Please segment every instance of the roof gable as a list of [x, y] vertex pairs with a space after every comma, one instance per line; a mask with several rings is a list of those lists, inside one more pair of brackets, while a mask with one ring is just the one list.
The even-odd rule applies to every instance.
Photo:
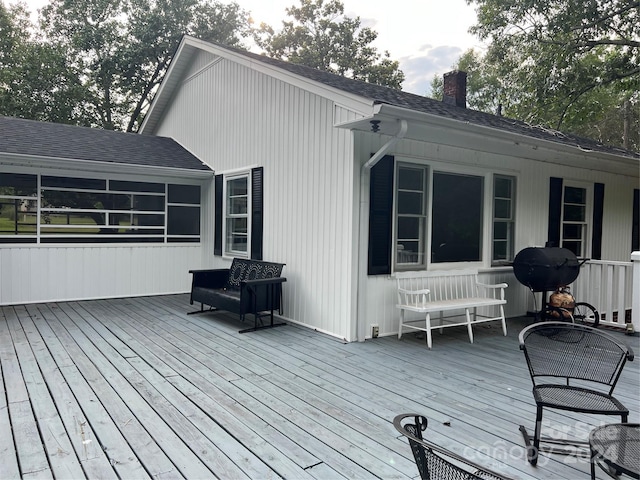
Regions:
[[209, 171], [209, 167], [171, 138], [144, 135], [69, 125], [0, 116], [0, 154], [12, 154], [39, 157], [130, 165], [137, 166]]
[[[180, 73], [184, 71], [197, 50], [205, 48], [233, 61], [245, 59], [252, 65], [261, 64], [306, 80], [311, 84], [324, 87], [324, 92], [341, 92], [360, 99], [365, 106], [388, 105], [427, 115], [461, 122], [461, 129], [464, 124], [469, 124], [527, 137], [557, 144], [574, 147], [584, 151], [594, 151], [640, 159], [640, 153], [605, 145], [593, 140], [526, 123], [521, 121], [457, 106], [426, 97], [386, 87], [344, 77], [312, 68], [272, 58], [240, 49], [202, 41], [185, 35], [179, 47], [161, 87], [144, 121], [141, 131], [152, 132], [162, 116], [164, 109], [172, 97], [180, 82]], [[334, 101], [341, 103], [334, 97]]]

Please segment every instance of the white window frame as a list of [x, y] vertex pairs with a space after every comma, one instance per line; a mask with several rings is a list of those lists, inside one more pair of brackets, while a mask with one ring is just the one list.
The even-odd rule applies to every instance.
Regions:
[[[516, 215], [517, 187], [517, 178], [513, 175], [509, 175], [498, 173], [493, 173], [492, 176], [493, 181], [491, 194], [492, 210], [491, 237], [490, 252], [491, 266], [501, 266], [513, 261], [515, 253], [515, 237]], [[494, 256], [494, 246], [496, 241], [495, 232], [495, 227], [496, 223], [503, 223], [507, 224], [507, 244], [506, 248], [507, 254], [507, 259], [496, 259]], [[511, 181], [511, 197], [496, 197], [496, 179], [505, 179]], [[500, 218], [496, 218], [496, 199], [508, 200], [511, 204], [509, 219]]]
[[[406, 157], [396, 157], [396, 166], [394, 172], [393, 200], [392, 237], [391, 253], [392, 257], [392, 271], [423, 270], [437, 269], [442, 270], [466, 268], [483, 268], [492, 266], [492, 239], [493, 231], [491, 222], [493, 217], [493, 175], [517, 178], [512, 172], [503, 173], [495, 170], [489, 171], [464, 165], [455, 165], [431, 160]], [[444, 174], [472, 176], [482, 178], [482, 187], [481, 200], [482, 204], [480, 242], [480, 259], [476, 261], [441, 262], [433, 263], [431, 253], [432, 249], [433, 197], [433, 180], [435, 172]], [[422, 259], [421, 263], [398, 263], [398, 216], [397, 209], [398, 181], [398, 168], [402, 166], [413, 168], [423, 168], [427, 172], [424, 190], [424, 208], [425, 226]], [[516, 206], [514, 197], [513, 214], [515, 215]]]
[[[587, 258], [591, 249], [591, 239], [593, 208], [593, 184], [578, 182], [564, 179], [562, 187], [561, 212], [560, 237], [560, 246], [564, 247], [566, 239], [564, 233], [565, 225], [582, 225], [581, 251], [577, 255], [578, 258]], [[584, 209], [585, 217], [583, 221], [565, 221], [565, 208], [568, 204], [565, 200], [566, 188], [576, 188], [584, 190], [585, 196]]]
[[[35, 230], [33, 234], [0, 234], [0, 246], [18, 244], [30, 245], [41, 244], [61, 246], [66, 244], [74, 246], [86, 244], [95, 245], [117, 245], [142, 243], [149, 246], [171, 243], [176, 244], [182, 242], [192, 244], [201, 242], [202, 230], [202, 192], [198, 203], [168, 203], [168, 190], [170, 185], [183, 185], [203, 188], [200, 182], [183, 182], [178, 179], [154, 178], [136, 179], [122, 175], [94, 176], [79, 175], [75, 172], [36, 173], [22, 169], [2, 170], [2, 174], [23, 174], [35, 177], [37, 184], [37, 196], [11, 195], [1, 195], [4, 200], [33, 201], [37, 202], [37, 212], [32, 212], [36, 217]], [[43, 205], [43, 198], [46, 191], [53, 192], [86, 193], [128, 195], [135, 197], [156, 197], [162, 199], [163, 206], [160, 210], [97, 208], [86, 208]], [[200, 218], [199, 234], [168, 234], [169, 207], [185, 207], [198, 209]], [[56, 232], [48, 231], [51, 226], [42, 221], [43, 215], [83, 215], [95, 213], [104, 215], [104, 224], [97, 225], [67, 224], [55, 225]], [[125, 225], [110, 225], [109, 215], [126, 215], [135, 216], [154, 215], [163, 218], [162, 225], [153, 226]], [[42, 176], [66, 178], [72, 177], [89, 181], [94, 180], [104, 182], [104, 188], [93, 188], [43, 185]], [[134, 189], [111, 188], [112, 182], [124, 182], [137, 183], [151, 183], [163, 185], [163, 191], [154, 192]], [[101, 227], [115, 231], [126, 230], [128, 234], [118, 233], [104, 233], [96, 234], [91, 231]], [[144, 235], [139, 233], [146, 230], [157, 230], [160, 232]]]
[[[239, 172], [224, 175], [223, 190], [223, 221], [222, 223], [223, 255], [227, 257], [250, 258], [251, 242], [251, 207], [252, 203], [251, 180], [251, 170]], [[229, 210], [229, 199], [228, 186], [231, 181], [237, 180], [243, 178], [246, 180], [247, 188], [247, 211], [243, 214], [232, 214]], [[228, 240], [228, 221], [234, 218], [246, 218], [247, 222], [247, 234], [246, 251], [238, 250], [234, 250], [231, 246]]]
[[[393, 242], [392, 246], [393, 264], [394, 271], [399, 271], [421, 269], [426, 268], [428, 260], [429, 230], [429, 205], [430, 203], [428, 199], [430, 179], [430, 169], [428, 165], [406, 162], [397, 162], [395, 169], [393, 216]], [[399, 173], [402, 168], [409, 168], [423, 171], [423, 186], [422, 193], [423, 197], [422, 214], [417, 215], [413, 214], [403, 214], [404, 217], [422, 218], [423, 223], [418, 241], [420, 245], [420, 253], [417, 261], [411, 262], [398, 262], [399, 250], [398, 226], [400, 215], [398, 212], [398, 194], [400, 190], [398, 185], [399, 177]]]

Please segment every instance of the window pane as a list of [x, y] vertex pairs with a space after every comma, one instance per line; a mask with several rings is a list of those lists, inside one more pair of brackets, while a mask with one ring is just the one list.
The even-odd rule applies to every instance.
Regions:
[[502, 260], [511, 260], [507, 256], [507, 245], [508, 245], [506, 241], [494, 241], [493, 246], [493, 260], [497, 261]]
[[84, 192], [52, 191], [47, 190], [42, 190], [42, 204], [43, 208], [58, 208], [91, 209], [103, 209], [108, 208], [109, 203], [107, 194]]
[[247, 217], [243, 218], [227, 218], [227, 250], [238, 252], [247, 252]]
[[36, 212], [36, 201], [13, 199], [0, 199], [0, 235], [32, 235], [36, 234], [37, 213]]
[[402, 190], [407, 190], [422, 191], [424, 183], [424, 168], [414, 168], [402, 166], [398, 170], [398, 188]]
[[421, 215], [423, 212], [423, 194], [421, 193], [398, 191], [398, 214], [408, 214]]
[[398, 217], [398, 230], [397, 235], [399, 241], [405, 239], [412, 239], [419, 240], [420, 238], [422, 219], [415, 217]]
[[508, 230], [508, 224], [505, 222], [494, 222], [494, 228], [493, 232], [494, 236], [494, 240], [507, 240]]
[[572, 187], [566, 186], [564, 190], [564, 202], [567, 203], [586, 204], [586, 189], [582, 188]]
[[423, 261], [420, 244], [420, 242], [416, 241], [408, 241], [398, 241], [397, 248], [397, 260], [396, 260], [398, 264], [421, 264]]
[[[70, 225], [74, 226], [93, 227], [100, 225], [106, 225], [106, 214], [97, 212], [95, 213], [87, 213], [70, 212], [66, 213], [43, 213], [41, 216], [41, 231], [49, 233], [59, 231], [63, 233], [70, 231], [65, 227]], [[98, 233], [99, 229], [95, 229], [94, 232]], [[85, 233], [89, 233], [87, 230]]]
[[248, 197], [238, 197], [236, 198], [230, 198], [228, 204], [228, 214], [233, 215], [240, 215], [247, 214], [248, 210], [247, 209], [248, 201]]
[[168, 187], [168, 201], [171, 203], [182, 203], [187, 204], [200, 205], [201, 193], [201, 189], [199, 185], [178, 185], [170, 184]]
[[450, 174], [435, 172], [433, 184], [432, 263], [447, 262], [474, 261], [481, 261], [482, 209], [483, 177]]
[[43, 175], [41, 179], [41, 183], [43, 187], [77, 188], [78, 189], [106, 190], [106, 180], [81, 178], [63, 177], [45, 176]]
[[496, 197], [510, 199], [512, 198], [512, 179], [503, 177], [496, 176], [494, 182], [494, 196]]
[[227, 194], [229, 197], [240, 196], [245, 196], [248, 194], [247, 185], [247, 180], [247, 177], [238, 178], [227, 181]]
[[142, 214], [120, 213], [109, 213], [109, 225], [118, 225], [132, 228], [128, 229], [124, 229], [121, 231], [130, 231], [137, 226], [155, 226], [164, 227], [164, 214]]
[[36, 196], [37, 186], [37, 176], [35, 175], [22, 174], [0, 173], [0, 195], [25, 196]]
[[494, 199], [494, 217], [497, 219], [511, 219], [511, 201], [503, 199]]
[[585, 219], [585, 206], [569, 205], [565, 205], [564, 210], [564, 221], [572, 221], [583, 222]]
[[574, 240], [582, 240], [583, 225], [577, 224], [563, 224], [563, 239]]
[[160, 183], [139, 182], [125, 181], [121, 181], [111, 180], [109, 183], [109, 189], [113, 191], [147, 192], [158, 193], [165, 193], [165, 185]]
[[577, 257], [581, 257], [582, 255], [582, 242], [578, 241], [563, 241], [562, 243], [562, 247], [567, 249], [573, 252]]
[[168, 210], [169, 217], [168, 220], [168, 235], [200, 235], [200, 207], [194, 207], [170, 206]]

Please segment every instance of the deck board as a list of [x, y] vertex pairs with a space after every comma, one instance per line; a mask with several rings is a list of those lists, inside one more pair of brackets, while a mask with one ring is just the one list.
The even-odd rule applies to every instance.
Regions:
[[[509, 319], [509, 336], [503, 337], [499, 326], [487, 325], [474, 329], [475, 344], [469, 344], [466, 329], [449, 329], [434, 338], [434, 349], [427, 350], [424, 338], [407, 333], [400, 342], [392, 336], [354, 344], [293, 325], [239, 335], [242, 324], [236, 316], [221, 312], [186, 315], [192, 308], [186, 295], [163, 296], [0, 307], [0, 478], [279, 478], [390, 478], [407, 479], [419, 476], [408, 445], [390, 423], [395, 414], [414, 411], [429, 417], [428, 439], [518, 479], [588, 478], [588, 461], [544, 453], [535, 469], [527, 463], [518, 424], [533, 428], [535, 409], [526, 364], [517, 344], [517, 333], [529, 320]], [[545, 428], [585, 437], [593, 426], [612, 420], [571, 413], [545, 413]], [[640, 368], [637, 361], [627, 364], [615, 393], [631, 409], [630, 422], [640, 421]], [[617, 334], [638, 351], [640, 339]]]

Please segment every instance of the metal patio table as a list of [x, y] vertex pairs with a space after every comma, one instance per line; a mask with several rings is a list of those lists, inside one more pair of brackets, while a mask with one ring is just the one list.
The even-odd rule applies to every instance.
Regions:
[[601, 426], [595, 429], [590, 433], [589, 442], [591, 453], [591, 478], [595, 480], [595, 467], [596, 461], [600, 460], [604, 462], [603, 469], [614, 478], [618, 475], [625, 474], [636, 479], [640, 479], [640, 424], [618, 423]]

